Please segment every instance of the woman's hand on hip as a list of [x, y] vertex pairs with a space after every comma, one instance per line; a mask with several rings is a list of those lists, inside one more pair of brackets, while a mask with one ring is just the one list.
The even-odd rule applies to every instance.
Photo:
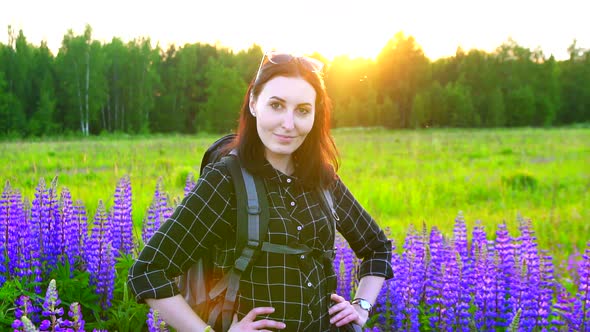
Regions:
[[334, 303], [329, 309], [329, 313], [331, 317], [330, 323], [335, 325], [339, 327], [343, 326], [349, 323], [353, 323], [358, 325], [362, 327], [368, 319], [368, 312], [364, 310], [360, 309], [357, 310], [351, 303], [343, 298], [343, 297], [336, 294], [331, 294], [331, 299]]
[[283, 329], [286, 327], [285, 323], [267, 319], [257, 320], [256, 319], [257, 316], [270, 314], [274, 312], [274, 308], [270, 307], [258, 307], [253, 309], [239, 321], [236, 313], [235, 315], [234, 313], [233, 322], [228, 332], [256, 331], [266, 331], [271, 332], [267, 329]]

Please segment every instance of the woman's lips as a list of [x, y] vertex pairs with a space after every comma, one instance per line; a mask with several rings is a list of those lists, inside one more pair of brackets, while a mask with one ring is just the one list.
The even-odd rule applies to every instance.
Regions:
[[292, 141], [295, 137], [293, 136], [282, 135], [278, 134], [274, 134], [278, 141], [284, 143], [288, 143]]

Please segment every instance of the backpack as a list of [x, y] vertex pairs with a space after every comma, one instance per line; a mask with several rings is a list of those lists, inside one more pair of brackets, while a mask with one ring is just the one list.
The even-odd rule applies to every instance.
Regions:
[[[202, 158], [200, 169], [200, 176], [206, 165], [219, 161], [223, 162], [229, 171], [233, 180], [237, 207], [236, 251], [239, 255], [230, 271], [214, 284], [209, 277], [213, 267], [213, 255], [204, 255], [184, 274], [178, 278], [178, 284], [181, 295], [198, 315], [217, 331], [227, 331], [232, 323], [234, 311], [234, 306], [238, 291], [241, 275], [257, 257], [260, 251], [264, 251], [285, 254], [308, 254], [313, 250], [305, 245], [292, 246], [280, 245], [264, 242], [268, 230], [269, 214], [269, 207], [263, 180], [249, 173], [240, 163], [237, 153], [233, 151], [228, 155], [223, 154], [223, 147], [235, 138], [236, 134], [230, 134], [220, 138], [209, 147]], [[323, 209], [328, 217], [332, 219], [335, 235], [335, 223], [338, 219], [333, 204], [332, 197], [328, 190], [322, 190], [318, 195]], [[334, 249], [324, 253], [324, 264], [331, 264], [334, 257]], [[335, 290], [335, 279], [330, 281], [329, 289]]]

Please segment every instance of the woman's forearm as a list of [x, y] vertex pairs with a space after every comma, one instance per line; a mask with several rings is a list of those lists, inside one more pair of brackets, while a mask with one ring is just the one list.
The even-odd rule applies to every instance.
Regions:
[[[360, 279], [354, 299], [361, 298], [367, 301], [372, 305], [374, 305], [377, 297], [380, 292], [384, 282], [385, 278], [377, 276], [366, 276]], [[357, 311], [360, 317], [359, 325], [363, 326], [369, 317], [369, 312], [361, 308], [358, 304], [354, 304], [353, 306]]]
[[146, 303], [153, 309], [158, 311], [159, 315], [167, 324], [175, 329], [179, 332], [203, 332], [207, 325], [200, 317], [198, 317], [180, 294], [175, 296], [161, 299], [146, 299]]
[[356, 294], [354, 298], [362, 298], [374, 305], [377, 297], [380, 292], [384, 282], [385, 278], [377, 276], [364, 276], [359, 282], [357, 289]]

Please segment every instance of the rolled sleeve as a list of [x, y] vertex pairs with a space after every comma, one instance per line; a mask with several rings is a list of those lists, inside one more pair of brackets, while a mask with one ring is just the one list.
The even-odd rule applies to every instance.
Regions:
[[232, 202], [235, 198], [230, 178], [226, 169], [220, 162], [205, 168], [196, 185], [177, 207], [173, 213], [154, 234], [142, 250], [137, 259], [130, 269], [128, 277], [128, 285], [138, 301], [142, 302], [149, 298], [159, 299], [178, 295], [179, 291], [174, 278], [180, 275], [196, 262], [199, 256], [227, 237], [233, 230], [235, 226], [235, 210], [232, 218]]
[[337, 214], [340, 219], [337, 224], [337, 229], [345, 238], [357, 257], [362, 260], [360, 266], [358, 277], [359, 279], [365, 276], [379, 276], [389, 279], [393, 277], [393, 272], [391, 263], [392, 255], [392, 244], [383, 231], [376, 222], [354, 197], [342, 181], [338, 178], [335, 183], [332, 192], [334, 198], [334, 202]]

